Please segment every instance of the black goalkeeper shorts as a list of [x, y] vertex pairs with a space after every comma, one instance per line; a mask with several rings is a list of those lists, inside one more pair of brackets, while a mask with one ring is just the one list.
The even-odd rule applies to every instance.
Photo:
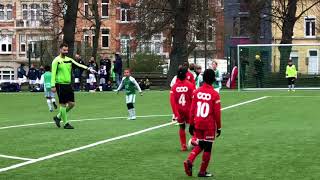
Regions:
[[61, 104], [65, 104], [69, 102], [74, 102], [74, 91], [71, 85], [72, 84], [56, 84], [57, 95], [58, 95], [60, 105]]
[[289, 77], [288, 79], [287, 77], [288, 83], [288, 85], [294, 85], [295, 83], [296, 78], [294, 77]]

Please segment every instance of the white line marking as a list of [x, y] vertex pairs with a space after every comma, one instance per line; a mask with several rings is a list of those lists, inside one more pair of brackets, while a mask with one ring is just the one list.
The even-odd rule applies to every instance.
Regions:
[[295, 95], [292, 96], [289, 95], [285, 96], [269, 96], [271, 97], [282, 98], [280, 97], [287, 98], [292, 98], [290, 97], [295, 98], [320, 98], [320, 96], [305, 96], [301, 95], [293, 96]]
[[[7, 129], [23, 127], [34, 126], [48, 124], [53, 124], [54, 122], [52, 121], [50, 122], [46, 122], [36, 123], [28, 124], [16, 125], [10, 126], [0, 127], [0, 130]], [[90, 121], [102, 120], [115, 119], [127, 119], [127, 117], [105, 117], [103, 118], [96, 118], [86, 119], [72, 120], [69, 121], [73, 122]], [[172, 116], [170, 115], [147, 115], [143, 116], [137, 116], [138, 118], [142, 118], [157, 117], [161, 117]]]
[[233, 105], [223, 108], [221, 109], [224, 110], [225, 110], [239, 106], [250, 103], [264, 99], [268, 98], [270, 96], [265, 96], [255, 99], [247, 101]]
[[[60, 152], [49, 155], [32, 160], [17, 164], [4, 168], [2, 168], [0, 169], [0, 173], [3, 172], [18, 168], [24, 166], [38, 162], [50, 159], [67, 154], [78, 151], [97, 146], [103, 144], [113, 141], [118, 140], [132, 136], [134, 136], [140, 134], [157, 129], [171, 125], [176, 123], [175, 122], [171, 122], [169, 123], [168, 123], [153, 127], [142, 130], [124, 135], [108, 139], [96, 142], [91, 144], [76, 148]], [[239, 106], [253, 102], [258, 101], [269, 97], [265, 96], [263, 97], [247, 101], [233, 105], [220, 109], [223, 110], [221, 111], [225, 110]]]
[[4, 158], [13, 159], [20, 160], [29, 161], [34, 160], [36, 159], [26, 158], [18, 157], [14, 156], [2, 155], [0, 153], [0, 157]]

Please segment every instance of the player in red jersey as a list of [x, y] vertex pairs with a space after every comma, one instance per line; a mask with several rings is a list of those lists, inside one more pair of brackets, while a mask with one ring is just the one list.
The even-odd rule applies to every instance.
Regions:
[[202, 162], [198, 176], [199, 177], [210, 177], [213, 175], [206, 171], [211, 157], [211, 151], [213, 142], [216, 136], [219, 137], [221, 133], [221, 112], [220, 97], [218, 93], [213, 89], [212, 84], [215, 78], [215, 72], [211, 69], [207, 69], [204, 73], [203, 78], [204, 82], [203, 86], [196, 90], [193, 94], [193, 98], [191, 106], [190, 117], [190, 122], [189, 131], [192, 136], [194, 134], [197, 139], [199, 139], [199, 145], [195, 147], [189, 155], [188, 160], [184, 161], [184, 165], [185, 171], [188, 176], [192, 176], [192, 169], [193, 163], [196, 157], [203, 151]]
[[192, 98], [192, 94], [194, 90], [194, 86], [190, 82], [186, 80], [186, 77], [187, 69], [181, 67], [178, 71], [177, 77], [177, 81], [171, 89], [170, 94], [170, 101], [173, 112], [175, 116], [176, 117], [180, 127], [179, 130], [180, 141], [181, 145], [181, 149], [182, 151], [186, 151], [187, 150], [185, 129], [186, 123], [189, 123], [190, 108], [191, 106]]

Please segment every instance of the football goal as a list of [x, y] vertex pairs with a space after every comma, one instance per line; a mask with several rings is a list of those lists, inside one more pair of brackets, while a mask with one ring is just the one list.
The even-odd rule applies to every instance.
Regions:
[[237, 51], [238, 79], [238, 90], [257, 90], [288, 89], [288, 81], [286, 78], [286, 70], [289, 60], [291, 60], [297, 70], [296, 89], [320, 89], [320, 44], [248, 44], [244, 45], [237, 45]]

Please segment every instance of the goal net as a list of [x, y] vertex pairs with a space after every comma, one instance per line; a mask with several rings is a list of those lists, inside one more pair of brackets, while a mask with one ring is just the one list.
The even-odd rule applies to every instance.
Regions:
[[289, 58], [296, 67], [298, 73], [296, 83], [296, 89], [320, 89], [320, 44], [268, 44], [248, 44], [244, 45], [238, 45], [237, 50], [237, 63], [239, 72], [238, 75], [238, 90], [252, 90], [275, 89], [286, 89], [288, 86], [288, 81], [286, 78], [286, 69]]

